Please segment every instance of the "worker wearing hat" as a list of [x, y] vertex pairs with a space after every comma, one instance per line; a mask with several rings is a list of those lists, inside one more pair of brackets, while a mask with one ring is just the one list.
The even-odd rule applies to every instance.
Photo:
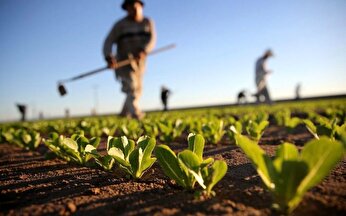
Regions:
[[267, 75], [271, 73], [266, 67], [266, 63], [268, 59], [268, 58], [273, 56], [273, 52], [269, 49], [265, 51], [265, 53], [256, 61], [255, 70], [255, 74], [256, 78], [255, 79], [257, 88], [257, 92], [255, 95], [257, 99], [257, 102], [261, 102], [261, 98], [264, 97], [264, 102], [271, 104], [272, 103], [267, 86], [267, 82], [266, 81]]
[[[106, 38], [103, 48], [103, 52], [109, 68], [116, 68], [118, 62], [129, 58], [130, 55], [135, 60], [129, 65], [116, 69], [116, 77], [122, 84], [122, 90], [126, 95], [125, 103], [120, 114], [122, 116], [132, 117], [138, 119], [142, 118], [144, 115], [139, 108], [139, 99], [142, 93], [142, 81], [145, 68], [146, 56], [154, 47], [156, 39], [156, 34], [153, 21], [148, 18], [143, 16], [143, 12], [144, 2], [140, 0], [124, 0], [121, 6], [128, 14], [117, 22], [115, 24]], [[112, 49], [115, 44], [116, 46], [116, 53], [115, 55]]]

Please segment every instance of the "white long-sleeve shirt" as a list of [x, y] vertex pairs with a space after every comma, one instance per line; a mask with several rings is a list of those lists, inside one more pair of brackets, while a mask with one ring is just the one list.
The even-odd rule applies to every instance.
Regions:
[[255, 69], [255, 73], [256, 77], [255, 80], [258, 91], [262, 90], [266, 85], [266, 76], [269, 72], [266, 67], [266, 59], [264, 57], [260, 57], [256, 62]]
[[[115, 24], [106, 38], [103, 48], [103, 52], [104, 56], [115, 56], [118, 60], [122, 60], [128, 58], [128, 53], [135, 54], [142, 50], [148, 53], [153, 49], [156, 41], [156, 34], [154, 25], [153, 21], [148, 18], [144, 17], [141, 22], [137, 22], [127, 17], [125, 17], [119, 21]], [[115, 44], [117, 48], [116, 55], [114, 55], [113, 47]]]

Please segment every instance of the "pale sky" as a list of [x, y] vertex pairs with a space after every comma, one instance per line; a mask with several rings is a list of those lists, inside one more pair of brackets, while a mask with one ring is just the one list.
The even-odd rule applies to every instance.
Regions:
[[[273, 72], [268, 79], [268, 86], [273, 99], [293, 98], [295, 86], [301, 82], [303, 97], [308, 96], [346, 93], [346, 0], [292, 0], [288, 1], [266, 0], [223, 0], [213, 1], [209, 0], [187, 1], [153, 0], [145, 1], [144, 14], [155, 21], [158, 38], [156, 48], [171, 43], [178, 44], [175, 49], [149, 58], [144, 81], [144, 89], [140, 104], [144, 110], [159, 109], [161, 105], [159, 95], [161, 85], [167, 86], [173, 93], [169, 101], [170, 107], [178, 107], [233, 103], [239, 90], [245, 89], [251, 92], [255, 92], [254, 73], [254, 65], [256, 60], [266, 49], [271, 48], [276, 56], [268, 61], [268, 66]], [[102, 50], [103, 41], [114, 23], [126, 14], [120, 7], [121, 0], [61, 0], [57, 1], [43, 0], [0, 0], [0, 7], [0, 121], [17, 120], [20, 116], [15, 106], [16, 103], [28, 104], [28, 118], [37, 118], [40, 111], [46, 117], [63, 116], [67, 107], [72, 115], [89, 114], [96, 104], [98, 113], [119, 113], [125, 97], [120, 90], [120, 84], [115, 81], [113, 72], [109, 71], [65, 85], [69, 94], [60, 98], [56, 82], [105, 65]]]

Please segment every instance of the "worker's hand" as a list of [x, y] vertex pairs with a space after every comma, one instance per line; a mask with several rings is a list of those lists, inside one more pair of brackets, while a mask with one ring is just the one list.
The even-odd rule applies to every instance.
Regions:
[[138, 60], [141, 60], [146, 58], [147, 54], [144, 50], [140, 50], [135, 56]]
[[111, 56], [108, 56], [104, 59], [106, 59], [108, 66], [108, 68], [112, 68], [113, 69], [117, 67], [117, 62], [115, 58]]

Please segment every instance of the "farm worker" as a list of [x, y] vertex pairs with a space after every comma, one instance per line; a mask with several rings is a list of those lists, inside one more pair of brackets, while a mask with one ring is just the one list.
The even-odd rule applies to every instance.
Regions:
[[[132, 56], [134, 60], [130, 65], [119, 68], [115, 70], [116, 79], [122, 82], [122, 91], [127, 95], [120, 115], [126, 117], [131, 117], [136, 119], [140, 119], [144, 117], [144, 115], [139, 108], [139, 100], [142, 93], [142, 85], [143, 75], [145, 70], [146, 56], [154, 47], [156, 40], [156, 34], [154, 24], [152, 20], [144, 16], [143, 13], [144, 2], [140, 0], [124, 0], [121, 6], [128, 14], [117, 22], [115, 24], [107, 36], [103, 48], [103, 52], [109, 68], [117, 68], [117, 62], [127, 59]], [[112, 48], [116, 44], [116, 53], [115, 55]]]
[[238, 93], [237, 98], [237, 102], [238, 104], [242, 104], [247, 103], [247, 94], [246, 90], [242, 90]]
[[164, 86], [162, 86], [161, 89], [161, 100], [164, 107], [164, 109], [162, 110], [166, 111], [168, 110], [167, 105], [168, 102], [168, 98], [171, 93], [171, 91]]
[[296, 86], [295, 90], [296, 98], [294, 99], [298, 100], [302, 97], [300, 95], [301, 89], [301, 85], [299, 82]]
[[26, 113], [27, 109], [26, 105], [22, 104], [16, 104], [17, 107], [21, 115], [21, 121], [24, 121], [22, 122], [26, 121]]
[[256, 62], [255, 69], [255, 80], [257, 88], [257, 93], [253, 96], [256, 96], [257, 100], [257, 102], [260, 102], [261, 101], [261, 97], [264, 97], [264, 101], [269, 104], [272, 103], [267, 87], [266, 80], [267, 75], [273, 72], [267, 70], [266, 66], [266, 62], [268, 58], [273, 56], [273, 52], [270, 50], [266, 50], [268, 51], [265, 51], [264, 55], [259, 58]]

